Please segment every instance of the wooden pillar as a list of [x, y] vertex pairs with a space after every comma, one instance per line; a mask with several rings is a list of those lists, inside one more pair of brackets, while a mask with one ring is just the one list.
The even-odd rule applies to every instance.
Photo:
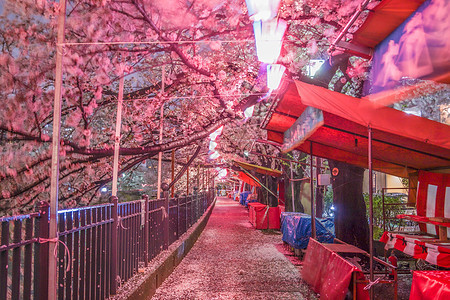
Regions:
[[[61, 0], [58, 18], [56, 54], [55, 84], [54, 95], [53, 121], [52, 150], [50, 194], [50, 208], [49, 231], [49, 239], [52, 240], [58, 239], [58, 195], [59, 191], [60, 145], [61, 111], [62, 95], [62, 84], [63, 76], [62, 72], [63, 62], [63, 46], [65, 38], [66, 4], [66, 0]], [[56, 299], [58, 286], [57, 279], [57, 270], [58, 264], [57, 259], [53, 254], [57, 245], [57, 242], [50, 242], [48, 247], [49, 251], [48, 270], [48, 299]]]
[[117, 196], [118, 184], [119, 155], [120, 147], [121, 124], [122, 107], [123, 97], [124, 79], [124, 75], [122, 72], [122, 77], [120, 78], [118, 99], [117, 108], [116, 122], [115, 135], [114, 152], [113, 169], [112, 192], [112, 196]]
[[[372, 155], [372, 130], [370, 126], [368, 126], [368, 157], [369, 179], [369, 236], [370, 270], [370, 282], [374, 281], [373, 257], [374, 252], [373, 245], [373, 184]], [[374, 292], [372, 286], [370, 289], [370, 300], [374, 299]]]
[[[160, 199], [161, 195], [162, 173], [162, 152], [161, 150], [158, 154], [158, 167], [157, 188], [157, 199]], [[164, 120], [163, 122], [164, 114], [164, 101], [162, 101], [160, 111], [160, 123], [159, 142], [160, 146], [162, 143], [163, 136], [163, 132]], [[165, 65], [163, 65], [162, 68], [161, 89], [161, 95], [165, 94], [164, 93], [165, 85]]]
[[314, 190], [314, 178], [313, 173], [314, 175], [313, 168], [314, 168], [313, 163], [313, 145], [311, 141], [310, 146], [310, 182], [311, 212], [311, 232], [312, 238], [316, 239], [316, 232], [315, 211]]

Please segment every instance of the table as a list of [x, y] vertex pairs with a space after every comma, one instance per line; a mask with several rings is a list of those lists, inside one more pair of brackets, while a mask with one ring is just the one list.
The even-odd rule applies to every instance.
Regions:
[[450, 228], [450, 218], [440, 217], [428, 217], [413, 215], [400, 214], [400, 215], [395, 216], [400, 219], [405, 219], [413, 221], [424, 224], [429, 224], [437, 226], [438, 228], [437, 233], [438, 231], [439, 241], [444, 242], [448, 241], [448, 228]]
[[441, 267], [450, 268], [450, 241], [442, 241], [432, 236], [425, 234], [412, 234], [407, 232], [401, 233], [385, 232], [380, 239], [380, 241], [386, 244], [385, 249], [394, 248], [407, 254], [416, 259], [423, 259], [430, 263]]

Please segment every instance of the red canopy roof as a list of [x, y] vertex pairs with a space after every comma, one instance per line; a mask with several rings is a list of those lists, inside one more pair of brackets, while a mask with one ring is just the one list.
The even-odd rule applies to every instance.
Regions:
[[450, 126], [423, 118], [412, 115], [387, 107], [378, 107], [373, 103], [298, 81], [289, 84], [286, 92], [272, 107], [263, 125], [268, 131], [268, 139], [283, 144], [283, 135], [303, 112], [309, 106], [322, 110], [324, 121], [320, 127], [305, 138], [296, 149], [310, 154], [310, 146], [312, 142], [313, 155], [345, 162], [367, 168], [368, 164], [368, 125], [373, 129], [373, 169], [382, 172], [402, 177], [407, 177], [409, 172], [419, 170], [450, 169]]
[[247, 162], [236, 161], [234, 160], [233, 162], [234, 164], [243, 168], [249, 171], [254, 171], [260, 174], [273, 176], [274, 177], [280, 177], [282, 174], [282, 172], [278, 170], [268, 168], [252, 164], [246, 163]]
[[248, 184], [252, 186], [255, 186], [260, 187], [261, 185], [257, 182], [254, 180], [249, 176], [243, 172], [239, 172], [238, 178]]
[[354, 33], [352, 43], [356, 43], [368, 47], [373, 48], [382, 41], [411, 15], [426, 0], [384, 0], [374, 8], [370, 10], [367, 18], [360, 28]]

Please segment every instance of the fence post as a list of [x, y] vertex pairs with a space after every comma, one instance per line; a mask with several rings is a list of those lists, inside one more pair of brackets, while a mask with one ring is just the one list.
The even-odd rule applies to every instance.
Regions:
[[142, 198], [144, 199], [145, 203], [145, 214], [144, 233], [144, 266], [148, 268], [149, 254], [149, 199], [148, 195], [143, 195]]
[[110, 268], [110, 279], [111, 295], [115, 295], [117, 293], [118, 281], [117, 283], [118, 273], [118, 200], [117, 196], [111, 196], [109, 200], [113, 204], [111, 208], [113, 213], [111, 213], [113, 221], [111, 231], [111, 245]]
[[185, 225], [186, 231], [187, 231], [189, 227], [188, 226], [188, 199], [187, 195], [184, 195], [185, 201]]
[[[34, 283], [35, 288], [34, 293], [35, 299], [40, 299], [44, 300], [48, 299], [48, 290], [49, 268], [49, 243], [39, 243], [35, 246], [40, 250], [35, 251], [35, 259], [34, 257], [35, 265], [34, 275], [35, 285]], [[36, 238], [49, 239], [49, 202], [41, 201], [37, 204], [36, 209], [39, 213], [38, 223], [36, 226]]]
[[199, 217], [198, 208], [198, 187], [194, 187], [193, 190], [194, 188], [195, 203], [194, 201], [195, 205], [194, 209], [195, 215], [195, 221], [197, 221]]
[[161, 183], [161, 189], [163, 190], [164, 200], [164, 207], [165, 213], [163, 213], [163, 239], [164, 243], [163, 244], [163, 248], [164, 250], [168, 249], [169, 243], [169, 218], [170, 220], [169, 211], [169, 186], [167, 183], [163, 183], [162, 185]]
[[176, 198], [177, 207], [177, 211], [176, 226], [176, 233], [177, 239], [178, 239], [180, 235], [179, 232], [180, 232], [179, 228], [180, 220], [179, 221], [180, 217], [180, 204], [179, 197]]

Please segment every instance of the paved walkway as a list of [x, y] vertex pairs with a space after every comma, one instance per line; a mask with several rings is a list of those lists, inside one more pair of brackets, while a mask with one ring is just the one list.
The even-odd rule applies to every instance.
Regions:
[[248, 212], [245, 208], [229, 198], [219, 197], [207, 225], [195, 245], [181, 263], [157, 291], [152, 299], [284, 299], [316, 299], [315, 294], [310, 291], [306, 284], [301, 281], [299, 267], [294, 266], [279, 249], [283, 248], [280, 234], [255, 230], [248, 221]]

